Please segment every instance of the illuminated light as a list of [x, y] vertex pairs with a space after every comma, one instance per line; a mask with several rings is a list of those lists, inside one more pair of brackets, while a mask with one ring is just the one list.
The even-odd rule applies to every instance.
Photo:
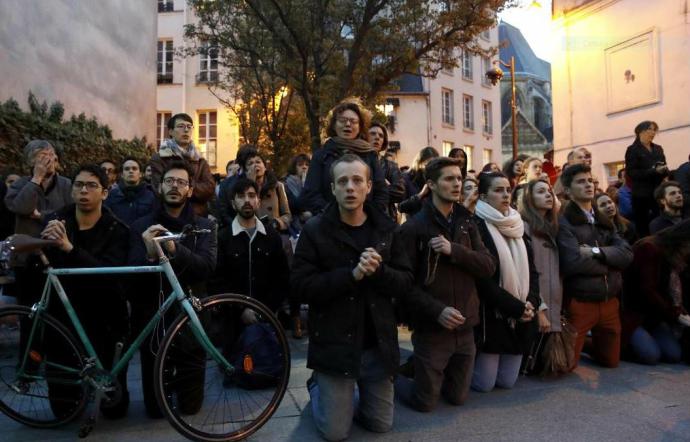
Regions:
[[29, 352], [29, 356], [31, 360], [37, 363], [41, 363], [42, 361], [42, 357], [40, 353], [34, 350], [32, 350]]
[[529, 8], [536, 8], [541, 9], [542, 7], [541, 3], [535, 0], [534, 1], [533, 0], [529, 6]]
[[245, 373], [250, 374], [253, 372], [254, 368], [253, 364], [253, 360], [251, 356], [252, 355], [246, 355], [244, 356], [243, 361], [243, 369]]

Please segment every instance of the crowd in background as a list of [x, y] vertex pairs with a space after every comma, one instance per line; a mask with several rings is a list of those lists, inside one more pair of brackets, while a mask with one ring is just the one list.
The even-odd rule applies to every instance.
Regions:
[[[48, 140], [33, 140], [23, 149], [29, 175], [5, 172], [0, 183], [0, 240], [17, 232], [54, 240], [57, 248], [49, 257], [55, 266], [143, 265], [155, 259], [150, 240], [165, 231], [178, 231], [190, 224], [212, 229], [212, 238], [167, 247], [184, 288], [203, 295], [233, 291], [257, 298], [279, 314], [295, 339], [310, 333], [308, 366], [315, 371], [308, 384], [316, 426], [323, 437], [330, 440], [346, 439], [353, 419], [374, 432], [388, 431], [392, 424], [394, 390], [407, 407], [430, 412], [441, 397], [457, 406], [465, 402], [470, 388], [483, 392], [515, 386], [521, 372], [548, 373], [545, 353], [569, 332], [574, 353], [560, 373], [574, 370], [583, 352], [602, 366], [616, 368], [621, 358], [645, 364], [690, 362], [690, 220], [690, 159], [674, 171], [668, 168], [662, 147], [653, 142], [659, 126], [650, 120], [639, 124], [616, 183], [603, 183], [591, 172], [592, 153], [584, 148], [573, 149], [562, 166], [554, 165], [551, 151], [542, 158], [519, 156], [502, 166], [489, 162], [478, 171], [467, 169], [467, 154], [457, 147], [444, 156], [433, 147], [422, 147], [410, 167], [398, 167], [385, 125], [370, 122], [369, 112], [355, 101], [344, 101], [331, 110], [325, 130], [326, 142], [311, 156], [302, 153], [291, 159], [286, 176], [276, 177], [264, 155], [253, 145], [241, 145], [236, 158], [227, 164], [224, 179], [214, 175], [192, 141], [193, 121], [187, 114], [176, 114], [168, 121], [169, 136], [146, 165], [134, 158], [81, 166], [72, 179], [61, 174], [60, 153]], [[107, 355], [115, 339], [141, 328], [159, 303], [157, 282], [143, 281], [136, 288], [150, 297], [129, 298], [100, 276], [73, 285], [88, 333], [101, 329], [95, 348]], [[41, 262], [30, 256], [15, 256], [11, 266], [15, 282], [3, 292], [30, 306], [42, 292]], [[142, 346], [142, 374], [147, 412], [153, 417], [161, 416], [152, 391], [153, 356]], [[402, 324], [412, 330], [413, 356], [400, 367], [397, 328]], [[106, 328], [92, 296], [111, 299]], [[242, 316], [245, 324], [257, 320]]]

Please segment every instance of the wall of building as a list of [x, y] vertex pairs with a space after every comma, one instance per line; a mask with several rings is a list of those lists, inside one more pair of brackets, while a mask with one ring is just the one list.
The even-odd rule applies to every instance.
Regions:
[[[555, 17], [552, 39], [563, 42], [553, 54], [552, 67], [554, 122], [554, 142], [556, 162], [563, 163], [567, 154], [573, 147], [584, 146], [592, 150], [594, 172], [601, 177], [606, 175], [606, 164], [623, 161], [626, 147], [634, 140], [634, 127], [643, 120], [655, 120], [661, 129], [655, 140], [664, 147], [669, 167], [674, 168], [687, 160], [690, 142], [690, 114], [687, 110], [690, 93], [690, 33], [688, 13], [683, 6], [684, 2], [675, 0], [660, 0], [653, 2], [642, 0], [602, 0], [592, 2], [563, 16]], [[636, 97], [656, 97], [641, 105], [618, 105]], [[646, 43], [632, 44], [648, 34], [651, 39]]]
[[155, 140], [155, 126], [151, 111], [156, 105], [156, 3], [151, 1], [131, 0], [84, 1], [56, 0], [3, 0], [0, 4], [1, 23], [0, 35], [0, 101], [14, 97], [24, 109], [29, 89], [41, 100], [60, 101], [65, 105], [66, 115], [84, 113], [88, 116], [94, 116], [112, 129], [114, 137], [125, 138], [146, 136], [148, 140]]

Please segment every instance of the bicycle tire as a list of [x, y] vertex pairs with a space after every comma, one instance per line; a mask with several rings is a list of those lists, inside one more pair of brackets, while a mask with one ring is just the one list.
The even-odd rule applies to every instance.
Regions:
[[[85, 353], [80, 342], [76, 340], [65, 326], [46, 312], [42, 313], [31, 343], [24, 344], [20, 336], [23, 330], [30, 330], [35, 318], [30, 308], [19, 305], [0, 307], [0, 410], [9, 417], [28, 426], [39, 428], [52, 428], [68, 423], [82, 414], [87, 402], [88, 397], [85, 385], [79, 382], [79, 374], [84, 367]], [[23, 348], [30, 347], [30, 360], [27, 364], [28, 369], [24, 376], [19, 376], [17, 371], [19, 367]], [[54, 366], [59, 363], [61, 367]]]
[[[183, 313], [179, 315], [167, 332], [156, 359], [155, 370], [155, 392], [160, 407], [173, 427], [184, 436], [194, 440], [211, 441], [235, 441], [244, 439], [262, 427], [276, 411], [286, 391], [290, 373], [290, 354], [288, 342], [283, 329], [276, 317], [263, 304], [249, 297], [239, 295], [226, 294], [205, 298], [197, 314], [204, 329], [215, 346], [228, 357], [228, 348], [233, 347], [240, 339], [241, 333], [228, 332], [228, 318], [248, 308], [258, 313], [262, 326], [278, 342], [271, 341], [277, 351], [273, 352], [281, 361], [274, 377], [275, 385], [253, 390], [224, 374], [222, 369], [202, 347], [192, 333], [189, 325], [189, 317]], [[233, 345], [228, 342], [227, 337], [233, 335], [238, 336], [238, 341], [231, 339]]]

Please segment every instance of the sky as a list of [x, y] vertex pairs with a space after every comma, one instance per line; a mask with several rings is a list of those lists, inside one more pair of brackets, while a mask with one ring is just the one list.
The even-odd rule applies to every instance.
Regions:
[[526, 39], [537, 56], [542, 59], [551, 62], [551, 38], [549, 38], [551, 27], [551, 0], [539, 0], [541, 7], [529, 6], [533, 3], [532, 0], [519, 0], [518, 7], [508, 8], [498, 15], [500, 19], [520, 29], [523, 35]]

